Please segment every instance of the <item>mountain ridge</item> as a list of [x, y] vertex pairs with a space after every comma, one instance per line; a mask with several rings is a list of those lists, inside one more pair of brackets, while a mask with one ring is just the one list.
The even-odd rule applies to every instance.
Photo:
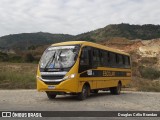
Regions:
[[11, 49], [18, 49], [16, 48], [23, 49], [27, 49], [29, 47], [34, 45], [35, 46], [50, 44], [54, 42], [63, 41], [65, 41], [72, 38], [73, 37], [72, 35], [64, 34], [53, 34], [45, 32], [39, 32], [35, 33], [26, 33], [16, 34], [8, 35], [0, 37], [0, 47], [6, 49], [4, 48]]
[[13, 34], [0, 37], [0, 49], [15, 49], [26, 50], [29, 48], [34, 46], [34, 47], [42, 45], [53, 44], [53, 43], [69, 41], [78, 40], [82, 40], [94, 42], [98, 42], [105, 41], [109, 40], [113, 38], [125, 38], [131, 40], [137, 39], [148, 40], [153, 39], [160, 38], [160, 25], [144, 24], [146, 25], [132, 25], [124, 23], [120, 24], [114, 24], [108, 25], [103, 28], [101, 28], [88, 32], [76, 35], [62, 34], [54, 34], [45, 32], [29, 33]]

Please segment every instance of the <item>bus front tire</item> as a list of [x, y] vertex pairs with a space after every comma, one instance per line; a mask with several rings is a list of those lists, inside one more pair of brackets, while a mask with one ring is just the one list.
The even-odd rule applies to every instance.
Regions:
[[82, 89], [82, 93], [81, 91], [77, 96], [79, 100], [83, 100], [87, 98], [90, 94], [90, 87], [88, 85], [84, 85]]
[[115, 95], [119, 95], [121, 91], [121, 82], [120, 84], [119, 82], [117, 87], [111, 87], [110, 90], [111, 94]]
[[55, 99], [56, 98], [56, 94], [52, 92], [46, 92], [47, 95], [49, 99]]

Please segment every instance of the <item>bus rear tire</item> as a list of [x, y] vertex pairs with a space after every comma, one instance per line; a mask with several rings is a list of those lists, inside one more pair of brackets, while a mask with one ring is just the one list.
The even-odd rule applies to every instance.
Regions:
[[121, 90], [121, 86], [122, 86], [120, 82], [119, 82], [117, 86], [118, 87], [111, 87], [110, 90], [111, 94], [116, 95], [120, 95]]
[[56, 94], [52, 92], [49, 91], [47, 92], [46, 93], [49, 99], [55, 99], [56, 98]]
[[90, 94], [90, 87], [88, 85], [84, 85], [81, 92], [77, 95], [77, 96], [79, 100], [83, 100], [87, 98]]

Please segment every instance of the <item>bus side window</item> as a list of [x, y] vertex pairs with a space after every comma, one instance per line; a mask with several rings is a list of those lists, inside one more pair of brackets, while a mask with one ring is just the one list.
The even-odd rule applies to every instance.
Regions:
[[112, 52], [109, 52], [110, 56], [109, 54], [110, 64], [111, 67], [115, 67], [116, 65], [116, 54]]
[[100, 55], [99, 53], [100, 57], [100, 66], [103, 66], [101, 67], [108, 65], [105, 63], [107, 63], [106, 59], [107, 61], [105, 51], [101, 50], [100, 51]]
[[110, 60], [108, 53], [108, 51], [100, 50], [99, 48], [99, 51], [98, 58], [99, 56], [98, 60], [97, 64], [98, 62], [98, 67], [107, 67]]
[[101, 62], [103, 67], [107, 67], [108, 65], [109, 57], [108, 56], [108, 52], [106, 51], [102, 51], [102, 56], [101, 60], [102, 58]]
[[125, 66], [126, 68], [130, 67], [130, 58], [127, 56], [125, 56]]
[[123, 60], [122, 55], [118, 54], [119, 64], [122, 65], [123, 64]]
[[116, 55], [116, 63], [118, 66], [119, 62], [119, 58], [117, 53]]
[[125, 57], [126, 56], [122, 55], [123, 63], [124, 66], [125, 64]]
[[92, 68], [96, 68], [100, 66], [100, 59], [99, 50], [95, 48], [93, 48], [93, 55], [92, 59], [93, 57], [92, 66], [93, 64]]
[[122, 68], [124, 67], [125, 63], [125, 59], [124, 55], [118, 54], [116, 54], [116, 66]]
[[80, 61], [79, 72], [82, 72], [86, 70], [90, 69], [90, 52], [89, 47], [83, 47], [82, 50], [80, 58]]
[[110, 52], [107, 52], [107, 63], [109, 63], [110, 65], [111, 60], [111, 56]]

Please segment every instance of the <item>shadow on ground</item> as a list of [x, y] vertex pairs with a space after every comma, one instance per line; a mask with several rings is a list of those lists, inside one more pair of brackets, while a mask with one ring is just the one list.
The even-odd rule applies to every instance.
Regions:
[[[78, 100], [76, 95], [59, 95], [54, 99], [49, 101], [67, 101], [74, 102], [72, 101], [76, 102], [77, 101], [81, 101], [79, 100]], [[114, 96], [119, 96], [117, 95], [113, 95], [109, 93], [111, 92], [98, 92], [100, 93], [96, 94], [91, 93], [90, 96], [84, 101], [89, 100], [98, 99], [96, 98], [101, 99], [102, 97], [102, 99], [107, 96], [107, 97]], [[125, 93], [123, 92], [120, 94], [122, 96], [123, 94], [123, 96], [129, 93]], [[49, 100], [47, 97], [47, 96], [46, 94], [46, 99], [44, 100], [48, 99]]]

